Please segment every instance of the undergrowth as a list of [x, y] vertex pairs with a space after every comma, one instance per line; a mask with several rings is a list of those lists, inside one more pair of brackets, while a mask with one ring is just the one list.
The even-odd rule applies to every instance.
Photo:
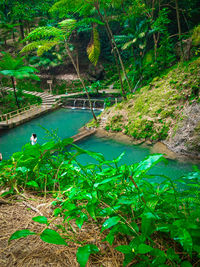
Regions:
[[[41, 216], [34, 217], [33, 220], [45, 226], [43, 232], [34, 232], [30, 229], [19, 230], [11, 235], [8, 242], [20, 238], [24, 238], [30, 235], [36, 235], [45, 242], [61, 245], [68, 246], [68, 242], [78, 242], [74, 235], [69, 235], [68, 227], [72, 228], [72, 222], [76, 222], [77, 227], [81, 229], [85, 225], [92, 223], [102, 230], [105, 238], [102, 242], [107, 242], [123, 255], [123, 266], [198, 266], [200, 258], [200, 204], [200, 171], [196, 168], [194, 172], [176, 180], [172, 177], [163, 176], [159, 182], [147, 172], [160, 162], [167, 162], [161, 154], [154, 154], [147, 157], [142, 161], [128, 166], [119, 164], [123, 154], [111, 161], [106, 161], [102, 154], [84, 150], [73, 144], [73, 140], [70, 138], [62, 140], [53, 140], [42, 145], [37, 144], [33, 146], [26, 144], [20, 152], [14, 153], [10, 159], [0, 163], [0, 185], [7, 189], [0, 197], [5, 197], [11, 194], [19, 194], [23, 196], [24, 190], [31, 190], [44, 195], [52, 193], [56, 200], [52, 204], [54, 210], [52, 219]], [[81, 266], [85, 266], [91, 253], [101, 255], [101, 249], [95, 244], [86, 241], [81, 243], [77, 251], [77, 260]], [[82, 154], [86, 154], [95, 159], [97, 163], [83, 166], [79, 162], [77, 157]], [[56, 218], [61, 218], [62, 222], [58, 224], [55, 223]], [[115, 241], [120, 239], [120, 245]]]

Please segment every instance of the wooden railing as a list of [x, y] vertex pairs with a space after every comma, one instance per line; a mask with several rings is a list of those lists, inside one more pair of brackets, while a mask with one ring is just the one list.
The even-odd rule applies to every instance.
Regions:
[[8, 120], [12, 119], [18, 116], [20, 116], [28, 112], [38, 109], [39, 106], [41, 106], [41, 104], [36, 104], [34, 105], [30, 105], [19, 109], [5, 114], [0, 115], [0, 120], [1, 122], [6, 121], [7, 125], [8, 124]]
[[[67, 90], [66, 88], [66, 93], [70, 94], [73, 93], [85, 93], [84, 89], [82, 88], [83, 89], [77, 88], [68, 88]], [[114, 86], [113, 87], [111, 86], [101, 86], [103, 87], [99, 87], [98, 90], [98, 91], [111, 90], [119, 90], [120, 92], [120, 89]], [[97, 91], [95, 90], [97, 89], [93, 88], [93, 92]], [[92, 88], [89, 88], [89, 92], [90, 90]]]

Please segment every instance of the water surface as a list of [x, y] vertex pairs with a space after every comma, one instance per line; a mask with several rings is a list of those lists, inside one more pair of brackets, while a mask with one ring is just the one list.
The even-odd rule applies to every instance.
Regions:
[[[42, 116], [24, 124], [5, 132], [0, 135], [0, 151], [3, 155], [3, 159], [8, 159], [15, 151], [20, 151], [23, 146], [30, 141], [31, 134], [36, 133], [38, 137], [38, 143], [42, 144], [48, 140], [48, 138], [44, 129], [39, 126], [41, 125], [51, 132], [56, 131], [57, 135], [61, 138], [71, 137], [77, 133], [79, 128], [92, 119], [92, 115], [90, 111], [86, 110], [81, 110], [61, 109]], [[150, 154], [150, 149], [140, 146], [123, 144], [113, 140], [92, 136], [78, 143], [78, 145], [84, 149], [102, 153], [107, 160], [111, 160], [117, 157], [123, 152], [126, 152], [120, 163], [129, 165], [140, 161]], [[167, 175], [174, 178], [179, 177], [193, 170], [191, 163], [182, 162], [171, 160], [169, 160], [168, 166], [160, 162], [150, 173]], [[78, 160], [83, 164], [95, 163], [95, 160], [85, 155], [81, 155]]]
[[[97, 137], [93, 136], [77, 144], [84, 149], [102, 153], [107, 160], [111, 160], [118, 157], [121, 153], [125, 152], [125, 154], [121, 160], [119, 164], [126, 164], [128, 165], [136, 163], [142, 160], [151, 153], [149, 147], [143, 147], [140, 145], [130, 145], [124, 144], [114, 140]], [[168, 160], [168, 165], [163, 162], [158, 164], [152, 169], [150, 173], [157, 175], [160, 180], [160, 175], [166, 175], [172, 178], [180, 177], [193, 170], [193, 164], [189, 162], [182, 162], [175, 160]], [[79, 161], [83, 164], [88, 163], [96, 163], [96, 161], [90, 157], [86, 155], [79, 156]]]
[[80, 128], [92, 118], [92, 114], [87, 110], [76, 110], [64, 109], [60, 109], [53, 112], [44, 115], [38, 118], [36, 118], [17, 127], [4, 132], [0, 134], [0, 151], [2, 154], [4, 159], [8, 159], [14, 152], [20, 151], [25, 144], [30, 142], [30, 138], [33, 132], [37, 134], [37, 138], [39, 145], [47, 141], [46, 133], [44, 129], [39, 126], [41, 126], [47, 129], [51, 132], [56, 131], [58, 136], [61, 138], [71, 137], [77, 133], [79, 128]]

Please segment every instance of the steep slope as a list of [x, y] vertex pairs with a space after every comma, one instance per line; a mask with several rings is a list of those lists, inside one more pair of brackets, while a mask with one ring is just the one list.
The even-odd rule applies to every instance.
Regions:
[[138, 140], [149, 140], [154, 142], [160, 140], [164, 140], [164, 143], [172, 150], [176, 152], [194, 156], [200, 156], [200, 100], [199, 96], [200, 78], [200, 57], [190, 62], [182, 63], [170, 70], [165, 76], [155, 78], [149, 85], [142, 88], [136, 94], [129, 96], [128, 100], [114, 106], [104, 111], [100, 117], [100, 127], [110, 131], [121, 132]]

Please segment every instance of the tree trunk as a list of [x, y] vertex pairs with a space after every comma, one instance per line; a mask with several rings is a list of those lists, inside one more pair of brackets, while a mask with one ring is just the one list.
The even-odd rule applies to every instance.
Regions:
[[181, 55], [181, 60], [185, 59], [184, 58], [183, 47], [181, 37], [181, 31], [180, 18], [179, 9], [178, 0], [175, 0], [176, 8], [177, 26], [178, 24], [178, 34], [180, 43]]
[[129, 89], [131, 92], [131, 87], [126, 71], [124, 66], [123, 61], [121, 57], [120, 53], [115, 41], [113, 34], [111, 30], [106, 16], [105, 15], [105, 20], [107, 28], [111, 38], [111, 42], [112, 42], [114, 46], [114, 50], [115, 49], [119, 59], [119, 61], [121, 65], [122, 70], [125, 76], [126, 80], [128, 84]]
[[20, 26], [19, 24], [20, 28], [20, 33], [22, 40], [25, 38], [24, 33], [24, 29], [23, 24], [21, 19], [19, 19]]
[[14, 92], [14, 94], [17, 106], [18, 106], [18, 109], [20, 109], [20, 107], [17, 97], [15, 84], [13, 75], [11, 78], [11, 79]]
[[15, 37], [14, 30], [12, 34], [13, 42], [15, 42]]
[[97, 123], [97, 119], [93, 109], [91, 100], [88, 92], [84, 82], [80, 75], [79, 68], [76, 64], [69, 48], [67, 44], [64, 45], [66, 45], [66, 49], [73, 65], [76, 71], [78, 77], [85, 91], [90, 105], [90, 109], [92, 113], [94, 119]]
[[177, 21], [178, 29], [179, 41], [181, 37], [181, 30], [180, 19], [179, 8], [178, 4], [178, 0], [175, 0], [176, 7], [176, 11]]
[[94, 3], [96, 4], [94, 5], [102, 21], [105, 25], [108, 37], [110, 41], [111, 45], [111, 47], [114, 47], [114, 50], [112, 51], [116, 51], [121, 67], [124, 74], [127, 82], [128, 84], [129, 89], [131, 92], [131, 88], [129, 80], [127, 76], [127, 75], [122, 59], [120, 54], [118, 48], [114, 39], [114, 37], [110, 28], [106, 15], [105, 11], [104, 9], [105, 16], [104, 18], [99, 9], [98, 3]]

